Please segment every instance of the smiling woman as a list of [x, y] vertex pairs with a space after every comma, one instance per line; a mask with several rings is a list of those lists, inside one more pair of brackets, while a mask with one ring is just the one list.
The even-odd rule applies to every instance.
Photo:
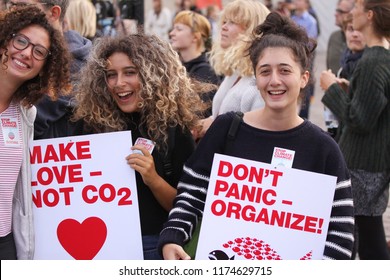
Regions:
[[[265, 102], [265, 107], [245, 113], [242, 121], [237, 129], [236, 138], [228, 150], [225, 145], [234, 116], [231, 112], [217, 117], [193, 154], [186, 163], [178, 187], [178, 193], [174, 207], [160, 235], [159, 247], [165, 259], [187, 259], [191, 257], [181, 247], [190, 241], [203, 214], [210, 177], [214, 155], [218, 153], [270, 164], [277, 149], [286, 149], [294, 152], [292, 167], [298, 169], [337, 177], [333, 204], [338, 206], [332, 208], [330, 221], [326, 237], [326, 243], [322, 259], [350, 259], [353, 245], [353, 211], [352, 194], [348, 171], [340, 150], [335, 141], [317, 126], [299, 116], [297, 112], [298, 97], [309, 81], [309, 57], [315, 46], [314, 41], [309, 40], [306, 32], [289, 19], [274, 12], [269, 14], [263, 23], [255, 29], [256, 36], [251, 42], [249, 52], [256, 79], [256, 84]], [[251, 208], [243, 208], [243, 212], [237, 214], [248, 215], [250, 221], [260, 221], [263, 216], [245, 212]], [[231, 205], [232, 213], [242, 211], [235, 205]], [[218, 204], [217, 211], [226, 206], [229, 212], [229, 206]], [[268, 201], [272, 201], [272, 192]], [[280, 225], [285, 226], [281, 220]], [[258, 219], [254, 220], [255, 215]]]
[[[156, 249], [158, 236], [172, 206], [176, 191], [176, 187], [184, 163], [194, 150], [195, 144], [190, 131], [195, 129], [199, 116], [207, 108], [200, 98], [198, 92], [208, 92], [213, 87], [190, 79], [176, 52], [171, 48], [169, 44], [156, 36], [139, 33], [126, 36], [106, 37], [98, 39], [86, 66], [81, 73], [81, 79], [76, 96], [78, 106], [73, 119], [85, 121], [85, 133], [97, 133], [127, 130], [132, 130], [133, 151], [126, 159], [130, 167], [136, 171], [136, 177], [144, 255], [144, 259], [161, 259]], [[156, 147], [151, 153], [143, 145], [135, 144], [138, 138], [146, 138], [156, 143]]]
[[30, 157], [29, 159], [29, 143], [33, 138], [33, 124], [36, 114], [36, 109], [33, 105], [46, 94], [53, 98], [57, 97], [60, 92], [65, 93], [70, 89], [68, 68], [69, 56], [61, 34], [49, 24], [43, 12], [35, 6], [26, 6], [22, 7], [14, 7], [0, 13], [0, 128], [0, 207], [1, 211], [0, 220], [0, 259], [32, 259], [34, 255], [34, 232], [32, 216]]

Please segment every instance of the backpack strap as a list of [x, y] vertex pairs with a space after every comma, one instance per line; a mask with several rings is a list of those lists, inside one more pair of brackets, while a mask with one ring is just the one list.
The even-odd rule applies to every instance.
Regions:
[[235, 140], [237, 132], [242, 121], [243, 117], [244, 114], [241, 112], [239, 111], [234, 113], [233, 119], [228, 132], [227, 138], [225, 142], [224, 153], [231, 150]]

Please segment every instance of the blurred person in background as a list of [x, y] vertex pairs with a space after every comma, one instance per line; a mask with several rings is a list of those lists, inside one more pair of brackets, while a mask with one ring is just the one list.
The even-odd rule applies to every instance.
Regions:
[[348, 15], [352, 9], [354, 5], [354, 0], [339, 0], [335, 12], [335, 24], [340, 28], [333, 32], [332, 32], [328, 40], [326, 59], [326, 69], [330, 69], [333, 73], [337, 73], [337, 72], [341, 66], [341, 62], [343, 53], [347, 47], [346, 42], [345, 34], [343, 26], [343, 22]]
[[[346, 42], [346, 47], [343, 53], [342, 57], [341, 66], [336, 73], [332, 72], [329, 68], [328, 71], [322, 73], [320, 77], [320, 83], [329, 76], [333, 76], [335, 74], [338, 78], [347, 80], [343, 84], [347, 93], [348, 89], [346, 85], [352, 76], [354, 70], [358, 62], [362, 56], [366, 45], [363, 35], [360, 31], [354, 30], [352, 20], [352, 14], [348, 14], [344, 19], [342, 26], [343, 32], [345, 34]], [[335, 138], [336, 141], [338, 141], [342, 125], [337, 119], [333, 113], [328, 109], [330, 108], [325, 107], [324, 116], [325, 124], [330, 135]]]
[[[216, 74], [214, 70], [211, 66], [206, 55], [210, 50], [212, 45], [211, 30], [210, 24], [206, 17], [198, 13], [191, 11], [181, 11], [176, 16], [173, 23], [173, 28], [170, 34], [170, 39], [172, 47], [179, 53], [182, 62], [190, 76], [191, 77], [200, 81], [210, 83], [216, 85], [220, 85], [220, 79]], [[209, 117], [211, 114], [211, 103], [215, 94], [216, 90], [201, 95], [202, 100], [210, 105], [210, 108], [204, 117]]]
[[247, 53], [253, 31], [255, 27], [262, 23], [270, 12], [264, 4], [256, 0], [234, 0], [226, 5], [222, 11], [220, 18], [220, 33], [219, 40], [213, 44], [210, 54], [210, 62], [214, 69], [217, 75], [225, 76], [214, 97], [212, 104], [212, 116], [202, 120], [201, 124], [203, 128], [200, 134], [195, 137], [202, 138], [216, 117], [221, 114], [231, 111], [238, 111], [247, 112], [264, 106], [264, 102], [256, 86], [253, 68]]
[[[338, 142], [347, 163], [351, 176], [358, 240], [358, 254], [360, 260], [390, 260], [390, 255], [387, 244], [383, 221], [383, 214], [386, 210], [389, 202], [390, 162], [390, 54], [389, 46], [390, 30], [390, 0], [356, 0], [352, 13], [354, 30], [362, 32], [367, 45], [353, 72], [350, 81], [340, 80], [334, 75], [325, 75], [321, 82], [321, 86], [325, 91], [322, 101], [335, 115], [342, 124], [342, 128]], [[349, 86], [346, 92], [344, 84]]]
[[154, 34], [163, 39], [169, 42], [169, 32], [172, 27], [172, 15], [170, 10], [166, 7], [164, 7], [162, 0], [153, 0], [153, 8], [147, 13], [144, 25], [146, 35], [147, 34]]
[[82, 36], [92, 41], [96, 38], [100, 36], [97, 32], [97, 20], [96, 9], [90, 0], [70, 0], [68, 8], [65, 16], [65, 20], [68, 29], [76, 31]]
[[[308, 0], [293, 0], [292, 2], [294, 6], [294, 11], [291, 16], [292, 20], [300, 26], [305, 29], [309, 37], [315, 40], [317, 40], [319, 34], [318, 23], [317, 19], [308, 11], [311, 7], [311, 2]], [[299, 115], [304, 118], [308, 119], [310, 114], [310, 105], [314, 97], [314, 93], [315, 87], [313, 82], [306, 88], [306, 92], [305, 97], [302, 101], [300, 105], [300, 110]], [[310, 71], [313, 76], [313, 69], [315, 57], [315, 52], [313, 52], [311, 59], [311, 67]]]

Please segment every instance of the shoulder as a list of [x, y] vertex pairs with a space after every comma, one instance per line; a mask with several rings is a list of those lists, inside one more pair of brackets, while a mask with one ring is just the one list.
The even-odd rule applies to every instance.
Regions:
[[29, 126], [32, 126], [36, 117], [37, 111], [36, 107], [35, 106], [27, 107], [20, 105], [20, 111], [23, 118]]

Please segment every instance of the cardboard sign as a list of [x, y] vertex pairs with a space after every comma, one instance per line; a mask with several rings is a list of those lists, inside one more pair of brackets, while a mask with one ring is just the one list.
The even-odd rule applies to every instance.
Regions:
[[332, 204], [337, 178], [332, 176], [283, 167], [274, 167], [273, 165], [239, 158], [216, 154], [214, 158], [196, 254], [196, 259], [230, 260], [234, 259], [253, 260], [322, 259]]
[[33, 141], [30, 147], [30, 152], [32, 167], [32, 187], [36, 241], [35, 259], [74, 259], [81, 260], [104, 259], [143, 259], [142, 244], [136, 186], [135, 172], [126, 162], [125, 157], [131, 153], [132, 140], [130, 131], [107, 133]]

